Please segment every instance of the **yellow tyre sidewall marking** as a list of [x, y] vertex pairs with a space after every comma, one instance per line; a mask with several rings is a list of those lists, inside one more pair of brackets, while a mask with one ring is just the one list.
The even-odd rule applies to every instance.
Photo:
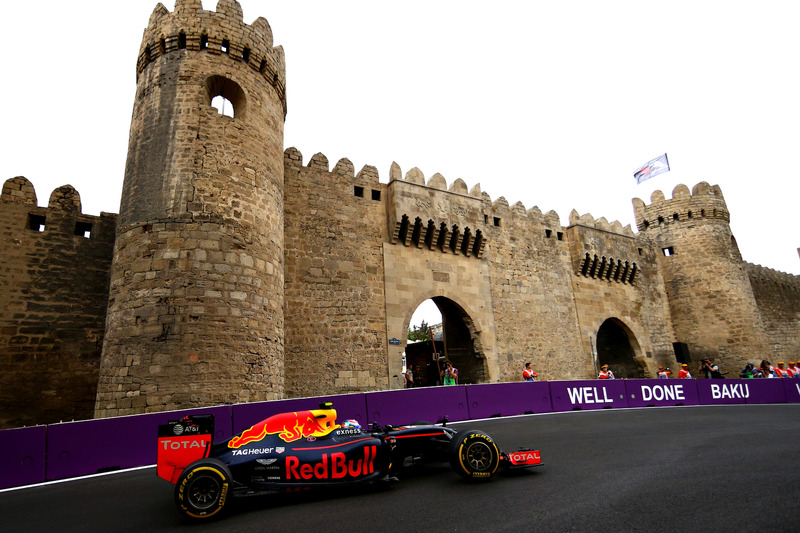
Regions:
[[225, 503], [229, 484], [224, 473], [217, 468], [212, 466], [202, 466], [194, 469], [183, 479], [179, 493], [179, 499], [183, 500], [184, 491], [189, 480], [199, 472], [206, 470], [214, 473], [218, 475], [221, 482], [219, 504], [213, 512], [206, 514], [199, 515], [191, 512], [184, 506], [181, 506], [188, 516], [195, 518], [208, 518], [219, 512], [223, 507]]

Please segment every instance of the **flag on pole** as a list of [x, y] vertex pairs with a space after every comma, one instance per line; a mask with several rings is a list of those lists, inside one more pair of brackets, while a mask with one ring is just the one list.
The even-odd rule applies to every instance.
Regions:
[[637, 169], [634, 173], [634, 177], [638, 184], [648, 179], [669, 171], [670, 169], [666, 153], [658, 157], [649, 161]]

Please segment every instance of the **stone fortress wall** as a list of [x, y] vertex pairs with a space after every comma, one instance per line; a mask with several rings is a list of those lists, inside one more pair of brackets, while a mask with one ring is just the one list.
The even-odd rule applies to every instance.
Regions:
[[99, 217], [82, 214], [79, 194], [71, 186], [62, 186], [51, 193], [47, 207], [39, 207], [34, 187], [26, 178], [16, 177], [4, 182], [0, 196], [0, 371], [0, 428], [89, 417], [93, 410], [105, 324], [109, 277], [117, 215], [102, 212]]
[[[202, 10], [199, 0], [178, 0], [172, 14], [159, 3], [149, 21], [137, 62], [137, 85], [120, 215], [82, 216], [78, 195], [69, 185], [55, 190], [47, 208], [38, 208], [31, 183], [20, 177], [6, 181], [0, 203], [2, 266], [0, 270], [0, 427], [241, 402], [400, 388], [403, 350], [411, 316], [419, 303], [432, 298], [442, 312], [446, 354], [459, 369], [462, 383], [517, 381], [524, 361], [532, 362], [542, 379], [591, 379], [601, 363], [609, 363], [622, 377], [654, 377], [658, 365], [677, 366], [673, 343], [686, 343], [693, 360], [711, 356], [726, 370], [737, 371], [747, 361], [796, 359], [800, 354], [800, 278], [743, 262], [730, 231], [728, 210], [718, 186], [676, 187], [670, 200], [657, 190], [649, 204], [633, 199], [637, 230], [573, 211], [564, 227], [556, 213], [490, 196], [458, 179], [449, 184], [439, 173], [427, 179], [416, 167], [405, 173], [394, 163], [384, 184], [373, 166], [357, 171], [346, 157], [332, 166], [322, 153], [305, 160], [296, 148], [283, 149], [283, 122], [286, 112], [285, 71], [282, 48], [273, 46], [271, 29], [264, 18], [247, 25], [236, 0], [220, 0], [215, 12]], [[226, 97], [234, 106], [234, 117], [222, 116], [209, 104], [216, 95]]]

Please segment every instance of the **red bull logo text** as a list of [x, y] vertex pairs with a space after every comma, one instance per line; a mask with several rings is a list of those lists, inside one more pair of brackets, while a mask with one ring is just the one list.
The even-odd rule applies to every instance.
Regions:
[[342, 479], [348, 477], [354, 478], [368, 475], [374, 472], [374, 462], [377, 446], [366, 446], [363, 459], [348, 459], [344, 453], [322, 454], [321, 462], [300, 464], [300, 460], [294, 456], [286, 456], [286, 480], [313, 480]]
[[228, 448], [239, 448], [249, 443], [259, 441], [271, 434], [276, 434], [286, 442], [292, 442], [304, 437], [322, 437], [341, 426], [336, 424], [336, 411], [332, 409], [326, 410], [314, 410], [285, 413], [274, 415], [264, 420], [244, 431], [238, 436], [233, 437], [228, 444]]

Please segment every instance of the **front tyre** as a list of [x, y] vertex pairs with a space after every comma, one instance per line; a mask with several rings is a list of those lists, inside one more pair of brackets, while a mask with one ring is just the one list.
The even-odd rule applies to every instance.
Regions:
[[229, 470], [222, 462], [215, 459], [201, 459], [189, 465], [180, 475], [175, 486], [175, 503], [181, 513], [190, 518], [203, 520], [222, 515], [231, 489], [231, 475]]
[[500, 458], [500, 453], [492, 438], [487, 434], [478, 430], [465, 430], [457, 433], [451, 441], [449, 446], [450, 464], [454, 471], [464, 478], [472, 481], [487, 480], [491, 479], [497, 471]]

